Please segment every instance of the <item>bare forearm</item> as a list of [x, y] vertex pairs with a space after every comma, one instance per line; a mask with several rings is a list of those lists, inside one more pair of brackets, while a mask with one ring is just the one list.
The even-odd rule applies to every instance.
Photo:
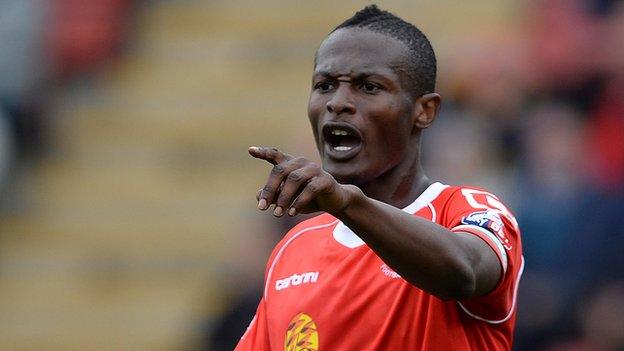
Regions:
[[354, 188], [349, 206], [335, 215], [367, 243], [370, 248], [405, 279], [412, 284], [443, 299], [457, 299], [472, 296], [475, 290], [475, 277], [463, 243], [456, 235], [445, 228], [430, 221], [409, 214], [389, 205], [367, 197], [358, 189]]

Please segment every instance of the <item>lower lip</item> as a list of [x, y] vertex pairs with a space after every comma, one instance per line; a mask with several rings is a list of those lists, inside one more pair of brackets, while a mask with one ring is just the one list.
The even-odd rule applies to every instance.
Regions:
[[351, 159], [357, 155], [360, 151], [362, 147], [361, 143], [353, 147], [348, 150], [338, 150], [333, 147], [328, 143], [325, 143], [324, 151], [327, 156], [331, 159], [337, 161], [347, 161]]

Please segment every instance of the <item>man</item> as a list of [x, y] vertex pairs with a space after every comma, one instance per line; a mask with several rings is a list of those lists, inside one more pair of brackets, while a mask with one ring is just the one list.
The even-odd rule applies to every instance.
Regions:
[[316, 55], [308, 113], [322, 162], [322, 167], [302, 157], [294, 157], [273, 148], [251, 147], [249, 153], [274, 165], [267, 182], [257, 195], [259, 210], [266, 210], [274, 204], [274, 216], [324, 211], [321, 215], [301, 223], [291, 230], [276, 247], [267, 264], [264, 293], [256, 315], [235, 350], [511, 350], [515, 313], [515, 297], [523, 263], [518, 225], [512, 215], [493, 194], [474, 188], [444, 185], [426, 178], [420, 163], [420, 135], [433, 121], [440, 105], [440, 96], [434, 92], [436, 70], [435, 55], [426, 37], [414, 26], [374, 6], [368, 6], [336, 28], [322, 43]]

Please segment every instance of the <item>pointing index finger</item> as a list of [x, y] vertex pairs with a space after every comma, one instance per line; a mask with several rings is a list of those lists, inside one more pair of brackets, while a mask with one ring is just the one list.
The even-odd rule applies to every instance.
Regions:
[[259, 147], [253, 146], [248, 149], [249, 153], [252, 157], [265, 160], [271, 164], [276, 165], [288, 160], [293, 159], [291, 155], [284, 153], [276, 148], [272, 147]]

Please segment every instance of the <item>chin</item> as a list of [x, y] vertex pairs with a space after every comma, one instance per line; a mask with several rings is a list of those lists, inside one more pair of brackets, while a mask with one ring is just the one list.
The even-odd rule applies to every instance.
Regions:
[[344, 184], [348, 184], [357, 185], [365, 183], [366, 171], [362, 169], [356, 165], [347, 163], [337, 163], [331, 161], [327, 162], [324, 162], [324, 170], [331, 174], [339, 183]]

